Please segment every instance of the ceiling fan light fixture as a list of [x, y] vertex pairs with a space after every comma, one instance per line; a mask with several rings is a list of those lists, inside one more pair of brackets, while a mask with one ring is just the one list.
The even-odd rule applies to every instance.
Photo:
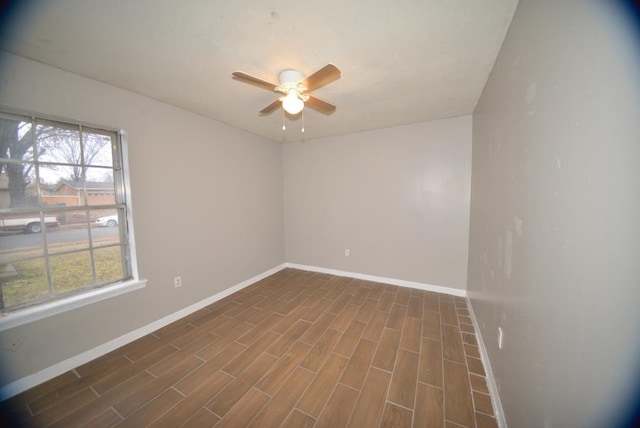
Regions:
[[285, 97], [281, 97], [282, 105], [283, 109], [290, 114], [294, 115], [300, 113], [304, 107], [304, 103], [302, 99], [298, 95], [296, 90], [290, 90]]

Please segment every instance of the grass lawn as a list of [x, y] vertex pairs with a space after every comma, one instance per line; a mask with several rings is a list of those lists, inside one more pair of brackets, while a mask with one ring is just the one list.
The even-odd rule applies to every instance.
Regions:
[[[54, 254], [50, 256], [50, 267], [52, 284], [54, 293], [63, 293], [79, 289], [92, 284], [119, 280], [123, 277], [120, 246], [103, 248], [94, 248], [96, 282], [93, 281], [90, 254], [88, 250], [59, 255]], [[21, 249], [19, 257], [15, 250], [11, 255], [12, 262], [0, 265], [0, 274], [4, 274], [4, 278], [0, 278], [4, 303], [5, 308], [26, 302], [49, 295], [44, 258], [39, 258], [24, 260], [25, 257], [32, 257], [41, 254], [42, 250], [38, 248]], [[74, 250], [78, 248], [78, 243], [68, 243], [50, 249], [58, 252]]]

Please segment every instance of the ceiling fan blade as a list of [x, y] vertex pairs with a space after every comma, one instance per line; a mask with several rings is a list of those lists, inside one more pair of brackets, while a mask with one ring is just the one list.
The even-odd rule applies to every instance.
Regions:
[[233, 72], [232, 74], [235, 79], [264, 88], [273, 91], [278, 85], [274, 84], [242, 72]]
[[336, 111], [336, 106], [321, 100], [312, 96], [305, 102], [305, 105], [327, 115], [331, 114]]
[[301, 81], [307, 88], [310, 91], [317, 89], [340, 78], [341, 74], [340, 70], [333, 64], [329, 64], [324, 67]]
[[259, 113], [262, 114], [268, 114], [272, 112], [281, 106], [281, 102], [280, 99], [276, 99], [275, 101], [270, 104], [266, 107], [262, 109]]

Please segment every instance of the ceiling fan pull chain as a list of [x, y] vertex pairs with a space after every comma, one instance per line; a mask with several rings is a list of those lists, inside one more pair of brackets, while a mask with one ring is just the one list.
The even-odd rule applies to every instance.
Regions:
[[282, 111], [282, 122], [283, 120], [282, 130], [284, 131], [286, 130], [285, 119], [285, 112], [283, 108]]
[[303, 133], [305, 132], [304, 125], [304, 111], [303, 109], [301, 117], [302, 123], [302, 127], [301, 132]]

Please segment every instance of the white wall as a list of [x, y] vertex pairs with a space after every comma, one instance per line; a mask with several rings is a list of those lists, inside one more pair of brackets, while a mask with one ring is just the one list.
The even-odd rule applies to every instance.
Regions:
[[[288, 262], [462, 289], [466, 289], [466, 272], [468, 244], [471, 144], [471, 117], [462, 117], [406, 126], [283, 145], [286, 254]], [[351, 256], [344, 257], [348, 247]]]
[[[629, 389], [639, 380], [640, 297], [640, 78], [639, 46], [627, 22], [610, 7], [613, 2], [537, 0], [521, 1], [495, 66], [473, 117], [473, 165], [468, 290], [486, 343], [509, 427], [593, 427], [616, 426], [615, 417], [623, 416], [627, 400], [638, 396]], [[497, 327], [505, 330], [504, 349], [497, 350]]]
[[[141, 276], [149, 280], [147, 288], [0, 333], [0, 345], [17, 337], [26, 337], [25, 341], [15, 353], [0, 348], [0, 363], [4, 368], [2, 381], [8, 383], [99, 345], [201, 300], [284, 262], [282, 172], [280, 144], [139, 95], [8, 54], [1, 54], [0, 59], [0, 105], [42, 114], [124, 129], [128, 134], [136, 242]], [[173, 277], [182, 275], [183, 287], [173, 288]]]

